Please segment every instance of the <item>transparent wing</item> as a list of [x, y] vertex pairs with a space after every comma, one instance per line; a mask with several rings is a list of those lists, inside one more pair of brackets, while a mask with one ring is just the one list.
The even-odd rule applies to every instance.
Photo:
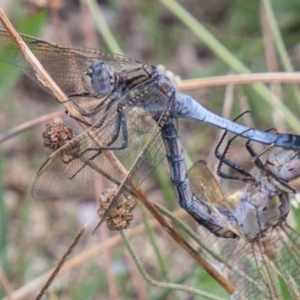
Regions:
[[167, 112], [161, 116], [157, 122], [156, 126], [140, 154], [137, 158], [130, 171], [126, 178], [124, 179], [106, 211], [103, 215], [95, 230], [101, 226], [106, 219], [110, 214], [113, 209], [118, 203], [120, 197], [124, 190], [134, 190], [136, 184], [139, 185], [145, 180], [157, 165], [161, 163], [165, 156], [165, 151], [163, 145], [163, 140], [161, 136], [161, 128], [166, 120], [164, 117], [164, 115], [169, 113]]
[[209, 168], [204, 160], [200, 160], [195, 162], [188, 172], [188, 176], [191, 187], [193, 193], [201, 199], [209, 203], [228, 209], [232, 212], [234, 208], [234, 201], [230, 201], [231, 197], [229, 197], [224, 193], [211, 170]]
[[[285, 293], [291, 296], [291, 299], [300, 299], [300, 235], [294, 230], [286, 224], [283, 224], [279, 230], [275, 231], [276, 242], [276, 246], [272, 247], [271, 244], [271, 256], [278, 271], [279, 281], [283, 282], [282, 286], [283, 286], [282, 290], [289, 290]], [[275, 242], [272, 243], [275, 245]]]
[[[57, 45], [22, 35], [24, 40], [45, 68], [61, 88], [85, 114], [88, 123], [93, 125], [93, 132], [106, 148], [100, 148], [87, 131], [81, 134], [52, 155], [43, 165], [36, 176], [32, 192], [34, 198], [60, 197], [64, 195], [74, 195], [79, 190], [88, 186], [99, 174], [109, 178], [114, 177], [116, 182], [121, 182], [123, 178], [113, 170], [111, 164], [102, 153], [111, 149], [117, 157], [129, 169], [157, 124], [152, 119], [154, 112], [168, 110], [171, 98], [166, 96], [172, 86], [168, 80], [162, 76], [158, 78], [158, 74], [150, 74], [153, 70], [151, 66], [145, 71], [145, 65], [124, 56], [111, 54], [105, 54], [93, 49], [76, 49]], [[121, 77], [129, 73], [138, 75], [143, 72], [149, 75], [149, 79], [130, 88], [122, 83], [114, 82], [114, 87], [110, 94], [100, 99], [87, 92], [83, 79], [83, 74], [88, 71], [92, 63], [99, 60], [105, 63], [111, 77], [118, 71]], [[0, 44], [3, 49], [0, 54], [0, 59], [17, 66], [37, 82], [39, 82], [17, 47], [11, 40], [6, 31], [0, 29]], [[153, 169], [162, 159], [153, 157], [151, 167], [144, 167], [134, 178], [140, 180], [146, 177], [146, 169]]]
[[[89, 69], [92, 63], [96, 60], [101, 60], [111, 66], [115, 71], [119, 71], [127, 67], [140, 64], [139, 62], [121, 55], [110, 54], [106, 54], [94, 49], [80, 48], [77, 49], [69, 47], [62, 46], [33, 38], [22, 34], [22, 38], [44, 67], [59, 86], [67, 95], [78, 94], [85, 92], [82, 80], [83, 73]], [[1, 29], [0, 32], [0, 47], [1, 45], [0, 59], [14, 65], [18, 66], [25, 73], [33, 79], [39, 84], [40, 83], [18, 48], [11, 39], [9, 35], [5, 30]]]
[[199, 234], [216, 255], [223, 257], [224, 264], [210, 254], [206, 254], [211, 263], [229, 279], [237, 289], [234, 295], [231, 296], [231, 299], [292, 299], [298, 299], [300, 287], [300, 236], [285, 223], [274, 229], [264, 238], [251, 243], [241, 239], [226, 239], [214, 236], [208, 230], [203, 227], [199, 228]]
[[[115, 183], [120, 183], [123, 179], [119, 173], [112, 167], [112, 163], [107, 159], [103, 153], [108, 150], [100, 150], [98, 145], [90, 136], [88, 132], [84, 132], [50, 156], [40, 169], [36, 176], [33, 186], [32, 193], [33, 197], [37, 199], [45, 199], [51, 197], [74, 196], [82, 189], [87, 189], [95, 179], [101, 175], [109, 179], [115, 178]], [[113, 151], [117, 158], [129, 169], [142, 149], [156, 124], [149, 116], [145, 115], [143, 111], [136, 108], [128, 108], [123, 111], [128, 124], [125, 137], [121, 131], [116, 141], [110, 146], [121, 149]], [[104, 145], [110, 142], [115, 129], [116, 116], [117, 112], [112, 108], [101, 128], [95, 131], [100, 140]], [[125, 139], [127, 142], [127, 147], [122, 148]], [[144, 178], [144, 173], [139, 175]]]

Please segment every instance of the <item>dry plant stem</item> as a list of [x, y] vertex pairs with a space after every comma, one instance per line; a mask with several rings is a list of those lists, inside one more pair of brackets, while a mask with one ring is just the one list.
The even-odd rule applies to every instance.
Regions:
[[273, 44], [272, 33], [269, 22], [268, 22], [265, 10], [262, 4], [260, 6], [260, 15], [262, 30], [263, 39], [265, 54], [266, 63], [268, 68], [268, 71], [273, 72], [278, 72], [278, 64], [276, 56], [276, 51]]
[[17, 135], [24, 131], [32, 128], [33, 127], [45, 122], [51, 121], [53, 118], [57, 117], [61, 117], [65, 116], [65, 112], [61, 111], [59, 111], [54, 113], [46, 115], [28, 122], [22, 124], [13, 128], [14, 129], [9, 130], [4, 133], [0, 135], [0, 144], [16, 135]]
[[205, 88], [219, 86], [224, 86], [229, 84], [240, 85], [260, 83], [264, 82], [265, 83], [281, 82], [282, 83], [300, 83], [300, 72], [275, 72], [271, 73], [258, 73], [244, 74], [228, 75], [209, 77], [198, 79], [185, 80], [177, 84], [180, 90], [189, 90], [201, 88]]
[[156, 205], [156, 206], [162, 214], [170, 218], [173, 222], [175, 224], [191, 237], [203, 250], [223, 264], [228, 268], [233, 271], [239, 276], [240, 276], [250, 282], [253, 283], [253, 279], [249, 277], [244, 273], [238, 269], [239, 268], [234, 267], [225, 260], [224, 261], [223, 257], [218, 254], [214, 251], [213, 251], [211, 247], [206, 245], [204, 240], [201, 239], [197, 233], [193, 230], [185, 223], [180, 219], [178, 215], [173, 214], [169, 211], [163, 207], [157, 204]]
[[66, 260], [73, 250], [75, 246], [76, 246], [86, 229], [86, 226], [84, 226], [79, 232], [70, 246], [67, 251], [63, 256], [59, 263], [50, 276], [46, 283], [42, 288], [40, 292], [35, 299], [36, 300], [40, 300], [59, 272], [63, 266]]
[[59, 38], [62, 42], [63, 43], [67, 45], [71, 45], [71, 41], [69, 36], [66, 31], [65, 27], [62, 21], [58, 12], [60, 8], [55, 9], [50, 7], [50, 14], [52, 21], [54, 25]]
[[[237, 98], [238, 104], [240, 108], [240, 112], [251, 111], [248, 101], [248, 100], [241, 91], [241, 89], [238, 89], [237, 92]], [[251, 114], [248, 114], [243, 117], [243, 123], [246, 127], [250, 128], [254, 128], [255, 127]], [[236, 117], [235, 115], [234, 117]], [[220, 137], [221, 139], [221, 136]]]
[[84, 24], [85, 25], [80, 27], [82, 37], [84, 37], [84, 43], [89, 47], [93, 48], [97, 48], [99, 44], [98, 43], [96, 36], [97, 37], [98, 32], [96, 29], [96, 25], [93, 19], [88, 8], [88, 5], [86, 0], [80, 0], [80, 6], [79, 10], [80, 16], [83, 20], [85, 20]]
[[[33, 54], [21, 38], [20, 36], [6, 17], [2, 10], [0, 8], [0, 19], [2, 23], [11, 36], [13, 40], [17, 45], [23, 54], [25, 58], [35, 73], [37, 77], [44, 86], [50, 90], [57, 99], [67, 110], [71, 115], [79, 120], [84, 121], [83, 117], [72, 104], [72, 103], [64, 93], [60, 89]], [[224, 287], [227, 292], [231, 294], [235, 291], [234, 287], [220, 274], [209, 264], [202, 258], [200, 254], [191, 247], [171, 226], [159, 212], [156, 208], [147, 198], [138, 187], [134, 186], [134, 192], [145, 206], [158, 221], [161, 225], [174, 239], [186, 251], [191, 255], [193, 259], [209, 273], [214, 279], [218, 281], [220, 285]], [[112, 163], [113, 167], [125, 177], [127, 176], [127, 171], [117, 159], [111, 151], [104, 151], [103, 155]], [[79, 122], [80, 126], [88, 133], [91, 139], [101, 147], [105, 147], [101, 142], [93, 129], [82, 122]]]

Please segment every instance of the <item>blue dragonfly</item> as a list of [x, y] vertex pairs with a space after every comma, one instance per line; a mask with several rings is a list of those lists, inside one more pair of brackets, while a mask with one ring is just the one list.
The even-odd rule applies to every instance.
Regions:
[[[138, 186], [146, 179], [153, 170], [166, 157], [161, 136], [161, 130], [164, 124], [172, 120], [182, 118], [213, 125], [252, 140], [266, 144], [273, 144], [280, 147], [298, 150], [300, 146], [300, 136], [289, 134], [280, 134], [260, 131], [253, 128], [249, 128], [221, 117], [206, 109], [190, 96], [180, 93], [169, 78], [160, 73], [155, 66], [123, 56], [114, 54], [106, 54], [94, 49], [66, 47], [24, 35], [20, 35], [47, 71], [85, 119], [85, 124], [91, 127], [104, 146], [100, 147], [93, 139], [88, 132], [81, 133], [55, 151], [42, 166], [36, 176], [32, 190], [32, 196], [37, 199], [56, 197], [72, 196], [84, 189], [89, 189], [94, 179], [101, 175], [107, 178], [116, 178], [116, 182], [123, 187], [116, 195], [121, 194], [123, 188], [131, 188], [133, 183]], [[0, 29], [0, 45], [1, 49], [0, 60], [13, 64], [40, 85], [40, 81], [6, 31]], [[102, 154], [106, 151], [112, 151], [115, 155], [130, 171], [128, 177], [124, 178], [114, 170], [110, 161]]]

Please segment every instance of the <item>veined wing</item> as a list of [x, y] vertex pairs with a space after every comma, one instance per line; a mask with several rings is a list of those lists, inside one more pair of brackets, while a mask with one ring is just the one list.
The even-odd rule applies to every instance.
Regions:
[[[39, 171], [34, 182], [32, 193], [34, 198], [41, 199], [52, 197], [72, 196], [78, 193], [81, 189], [85, 189], [89, 187], [95, 178], [101, 175], [107, 175], [115, 178], [118, 183], [122, 182], [124, 178], [119, 173], [114, 170], [110, 161], [108, 161], [103, 152], [108, 150], [112, 150], [118, 159], [123, 163], [126, 168], [130, 169], [155, 127], [157, 123], [152, 119], [151, 114], [146, 113], [143, 109], [126, 105], [122, 110], [121, 117], [118, 111], [118, 102], [115, 102], [108, 111], [103, 114], [101, 127], [91, 127], [97, 136], [103, 144], [109, 147], [105, 149], [100, 149], [98, 144], [93, 140], [88, 132], [84, 132], [65, 145], [60, 149], [52, 154], [48, 160], [43, 165]], [[163, 97], [158, 89], [153, 90], [152, 97]], [[151, 165], [155, 166], [162, 160], [153, 158]], [[112, 138], [117, 132], [118, 134], [112, 144]], [[139, 176], [144, 178], [144, 174]]]
[[[74, 94], [80, 94], [86, 91], [83, 85], [82, 78], [84, 72], [86, 72], [94, 61], [100, 60], [109, 65], [113, 71], [120, 71], [126, 68], [139, 65], [142, 63], [124, 56], [112, 54], [106, 54], [94, 49], [82, 48], [75, 48], [63, 46], [41, 40], [25, 35], [21, 35], [22, 38], [44, 67], [47, 71], [60, 87], [68, 96]], [[24, 72], [40, 84], [33, 72], [20, 51], [11, 39], [10, 36], [4, 29], [0, 29], [0, 40], [1, 52], [0, 59], [14, 65], [18, 66]]]
[[[118, 101], [122, 98], [124, 104], [131, 100], [130, 105], [143, 108], [150, 111], [162, 111], [167, 109], [169, 97], [165, 95], [174, 89], [173, 84], [165, 76], [161, 75], [155, 67], [146, 63], [142, 63], [124, 56], [112, 54], [106, 54], [94, 49], [82, 48], [77, 49], [59, 45], [36, 39], [25, 35], [21, 35], [26, 43], [50, 75], [64, 92], [77, 107], [82, 115], [88, 118], [91, 125], [100, 120], [103, 113], [112, 102]], [[26, 61], [23, 55], [5, 30], [0, 30], [0, 59], [17, 66], [26, 74], [41, 85], [40, 81], [36, 77], [33, 71]]]
[[236, 293], [232, 295], [232, 299], [256, 299], [262, 300], [267, 299], [271, 300], [278, 299], [298, 299], [300, 287], [300, 255], [300, 235], [285, 223], [271, 229], [265, 237], [252, 242], [242, 239], [227, 239], [215, 236], [203, 227], [199, 227], [199, 235], [218, 257], [220, 255], [227, 264], [222, 263], [209, 253], [207, 257], [218, 270], [222, 271], [237, 289]]
[[[293, 299], [299, 298], [300, 278], [300, 236], [284, 222], [270, 229], [266, 235], [253, 241], [249, 241], [243, 237], [234, 239], [228, 238], [217, 237], [204, 227], [200, 227], [198, 231], [201, 237], [217, 256], [221, 256], [229, 265], [222, 264], [210, 254], [206, 254], [208, 258], [218, 270], [222, 271], [238, 290], [236, 292], [231, 299], [283, 299], [283, 295], [288, 295]], [[211, 181], [210, 176], [210, 170], [201, 162], [197, 162], [192, 169], [193, 177], [200, 179], [201, 176], [194, 176], [202, 171], [202, 183], [198, 182], [201, 186], [205, 181], [205, 187], [213, 187], [214, 184], [210, 185], [206, 182]], [[206, 190], [198, 187], [195, 179], [191, 184], [193, 193], [194, 191], [200, 197], [202, 194], [202, 199], [207, 199], [207, 195], [213, 195], [217, 196], [220, 192], [219, 188]], [[218, 199], [214, 196], [210, 199]], [[218, 202], [214, 205], [220, 205]], [[225, 197], [222, 201], [226, 201]], [[219, 192], [215, 193], [216, 189]]]
[[[152, 114], [157, 112], [167, 110], [170, 104], [170, 95], [173, 95], [173, 86], [167, 78], [159, 74], [155, 68], [147, 64], [142, 64], [127, 57], [109, 54], [104, 54], [92, 49], [76, 49], [53, 44], [26, 36], [22, 36], [27, 44], [57, 83], [70, 98], [92, 126], [94, 132], [104, 145], [103, 149], [93, 140], [88, 132], [82, 134], [51, 156], [43, 165], [37, 175], [33, 189], [33, 197], [38, 198], [47, 198], [53, 196], [71, 195], [82, 186], [93, 180], [100, 173], [111, 176], [113, 172], [109, 162], [101, 155], [103, 151], [112, 150], [120, 160], [130, 167], [131, 157], [136, 156], [140, 148], [141, 141], [146, 141], [153, 128]], [[2, 52], [0, 58], [18, 66], [28, 75], [36, 79], [33, 73], [17, 47], [13, 43], [6, 31], [0, 31], [0, 44], [9, 51]], [[117, 181], [123, 181], [115, 173]], [[52, 183], [48, 183], [50, 178]]]
[[169, 115], [169, 110], [164, 113], [153, 118], [156, 120], [156, 126], [151, 135], [147, 141], [140, 154], [137, 158], [135, 162], [132, 166], [128, 174], [119, 186], [119, 187], [107, 210], [102, 217], [95, 229], [99, 228], [109, 215], [111, 211], [117, 204], [119, 198], [124, 191], [124, 189], [127, 191], [134, 190], [136, 186], [140, 185], [149, 175], [153, 171], [156, 166], [158, 166], [165, 157], [165, 153], [163, 145], [163, 141], [161, 137], [161, 129], [165, 124], [167, 122], [171, 122]]
[[204, 160], [200, 160], [195, 162], [188, 172], [188, 177], [192, 191], [198, 198], [217, 206], [229, 209], [229, 210], [233, 211], [234, 205], [233, 197], [229, 197], [221, 188], [214, 175]]

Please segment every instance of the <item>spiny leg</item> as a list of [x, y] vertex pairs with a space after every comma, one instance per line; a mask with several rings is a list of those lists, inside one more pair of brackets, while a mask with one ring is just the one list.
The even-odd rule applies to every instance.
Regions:
[[[223, 135], [222, 136], [215, 149], [215, 155], [217, 159], [228, 166], [238, 172], [245, 176], [247, 176], [243, 168], [235, 164], [228, 159], [227, 159], [225, 154], [227, 153], [230, 146], [231, 142], [227, 143], [227, 145], [222, 153], [219, 150], [222, 144], [223, 143], [228, 131], [224, 131]], [[247, 113], [251, 113], [250, 111], [246, 111], [236, 117], [233, 121], [235, 122], [241, 117]], [[235, 135], [235, 137], [230, 140], [232, 140], [236, 137]]]
[[253, 161], [258, 168], [264, 171], [266, 171], [263, 163], [260, 158], [260, 156], [258, 156], [256, 152], [252, 146], [251, 144], [251, 140], [248, 140], [245, 145], [247, 150], [251, 156], [253, 160]]
[[[126, 121], [125, 115], [123, 113], [121, 109], [119, 112], [119, 118], [120, 120], [115, 128], [111, 141], [108, 144], [107, 143], [108, 147], [102, 148], [88, 148], [86, 149], [77, 156], [72, 159], [73, 160], [68, 161], [68, 163], [75, 159], [79, 159], [83, 162], [87, 160], [92, 161], [102, 153], [102, 151], [109, 150], [121, 150], [127, 148], [128, 144], [128, 135]], [[115, 141], [118, 137], [120, 130], [120, 126], [122, 130], [123, 139], [122, 140], [122, 145], [119, 147], [110, 147], [111, 144], [115, 142]], [[88, 159], [84, 158], [79, 158], [91, 151], [96, 151], [96, 153]], [[84, 163], [84, 165], [77, 170], [70, 178], [71, 179], [73, 178], [88, 164]]]
[[[104, 123], [106, 119], [109, 114], [108, 113], [116, 101], [116, 99], [110, 99], [109, 103], [107, 104], [104, 112], [98, 123], [96, 123], [92, 124], [86, 121], [81, 120], [71, 115], [69, 116], [74, 119], [78, 122], [82, 123], [88, 126], [92, 126], [95, 128], [100, 128]], [[100, 109], [104, 106], [109, 97], [108, 97], [97, 106], [94, 109], [87, 112], [80, 107], [77, 103], [73, 102], [73, 103], [77, 108], [82, 116], [87, 117], [92, 117], [97, 113], [98, 113]]]
[[[117, 115], [115, 118], [114, 130], [111, 136], [111, 140], [107, 143], [107, 147], [88, 148], [84, 150], [84, 151], [80, 153], [80, 156], [85, 154], [86, 152], [90, 151], [94, 151], [101, 150], [99, 151], [106, 150], [122, 150], [128, 147], [128, 132], [125, 114], [124, 114], [123, 110], [123, 106], [121, 106], [117, 108]], [[122, 132], [123, 139], [122, 140], [122, 145], [118, 147], [109, 147], [118, 139], [120, 131]], [[104, 120], [102, 121], [101, 119], [101, 127], [103, 124]]]
[[[245, 145], [247, 150], [253, 159], [253, 161], [258, 168], [264, 171], [266, 171], [264, 165], [260, 159], [260, 157], [268, 151], [274, 145], [271, 145], [267, 147], [259, 154], [258, 155], [254, 149], [251, 144], [251, 140], [248, 140]], [[277, 133], [277, 130], [274, 128], [269, 128], [271, 129], [266, 130], [266, 132], [272, 131], [276, 131], [274, 132]]]
[[[220, 151], [220, 148], [227, 134], [227, 131], [225, 131], [216, 147], [215, 151], [215, 155], [219, 161], [217, 172], [218, 176], [223, 177], [221, 178], [227, 179], [238, 180], [244, 182], [249, 182], [249, 181], [253, 182], [254, 179], [252, 175], [246, 171], [240, 166], [234, 163], [230, 160], [226, 158], [227, 153], [231, 144], [234, 140], [236, 138], [241, 135], [236, 135], [228, 141], [228, 142], [222, 154]], [[222, 172], [222, 165], [224, 164], [228, 166], [232, 169], [246, 177], [235, 176], [227, 173]], [[251, 112], [249, 111], [245, 111], [233, 120], [234, 122], [238, 119], [245, 114]], [[245, 131], [248, 131], [253, 129], [249, 129]]]
[[[255, 165], [258, 166], [256, 167], [267, 174], [267, 175], [272, 177], [273, 178], [288, 189], [292, 190], [290, 191], [294, 193], [295, 193], [295, 190], [291, 187], [284, 181], [279, 178], [274, 174], [266, 169], [264, 164], [263, 163], [260, 158], [269, 148], [269, 147], [266, 148], [268, 149], [261, 152], [263, 153], [257, 154], [256, 152], [252, 146], [251, 144], [251, 140], [248, 140], [246, 144], [246, 148], [249, 153], [251, 156]], [[271, 129], [269, 130], [274, 130], [272, 129]]]
[[[101, 147], [93, 148], [91, 147], [84, 150], [80, 153], [73, 157], [67, 161], [65, 161], [66, 164], [78, 159], [82, 161], [84, 164], [69, 178], [72, 179], [88, 164], [84, 163], [86, 160], [92, 161], [102, 153], [103, 151], [108, 150], [122, 150], [128, 147], [128, 133], [127, 129], [126, 118], [122, 109], [122, 107], [121, 107], [117, 109], [118, 116], [115, 121], [114, 130], [111, 139], [107, 144], [107, 147]], [[111, 147], [112, 144], [117, 140], [119, 136], [120, 130], [122, 131], [122, 135], [123, 137], [121, 146], [117, 147]], [[86, 156], [89, 152], [90, 154], [93, 150], [95, 152], [91, 157], [87, 158], [83, 157]]]

